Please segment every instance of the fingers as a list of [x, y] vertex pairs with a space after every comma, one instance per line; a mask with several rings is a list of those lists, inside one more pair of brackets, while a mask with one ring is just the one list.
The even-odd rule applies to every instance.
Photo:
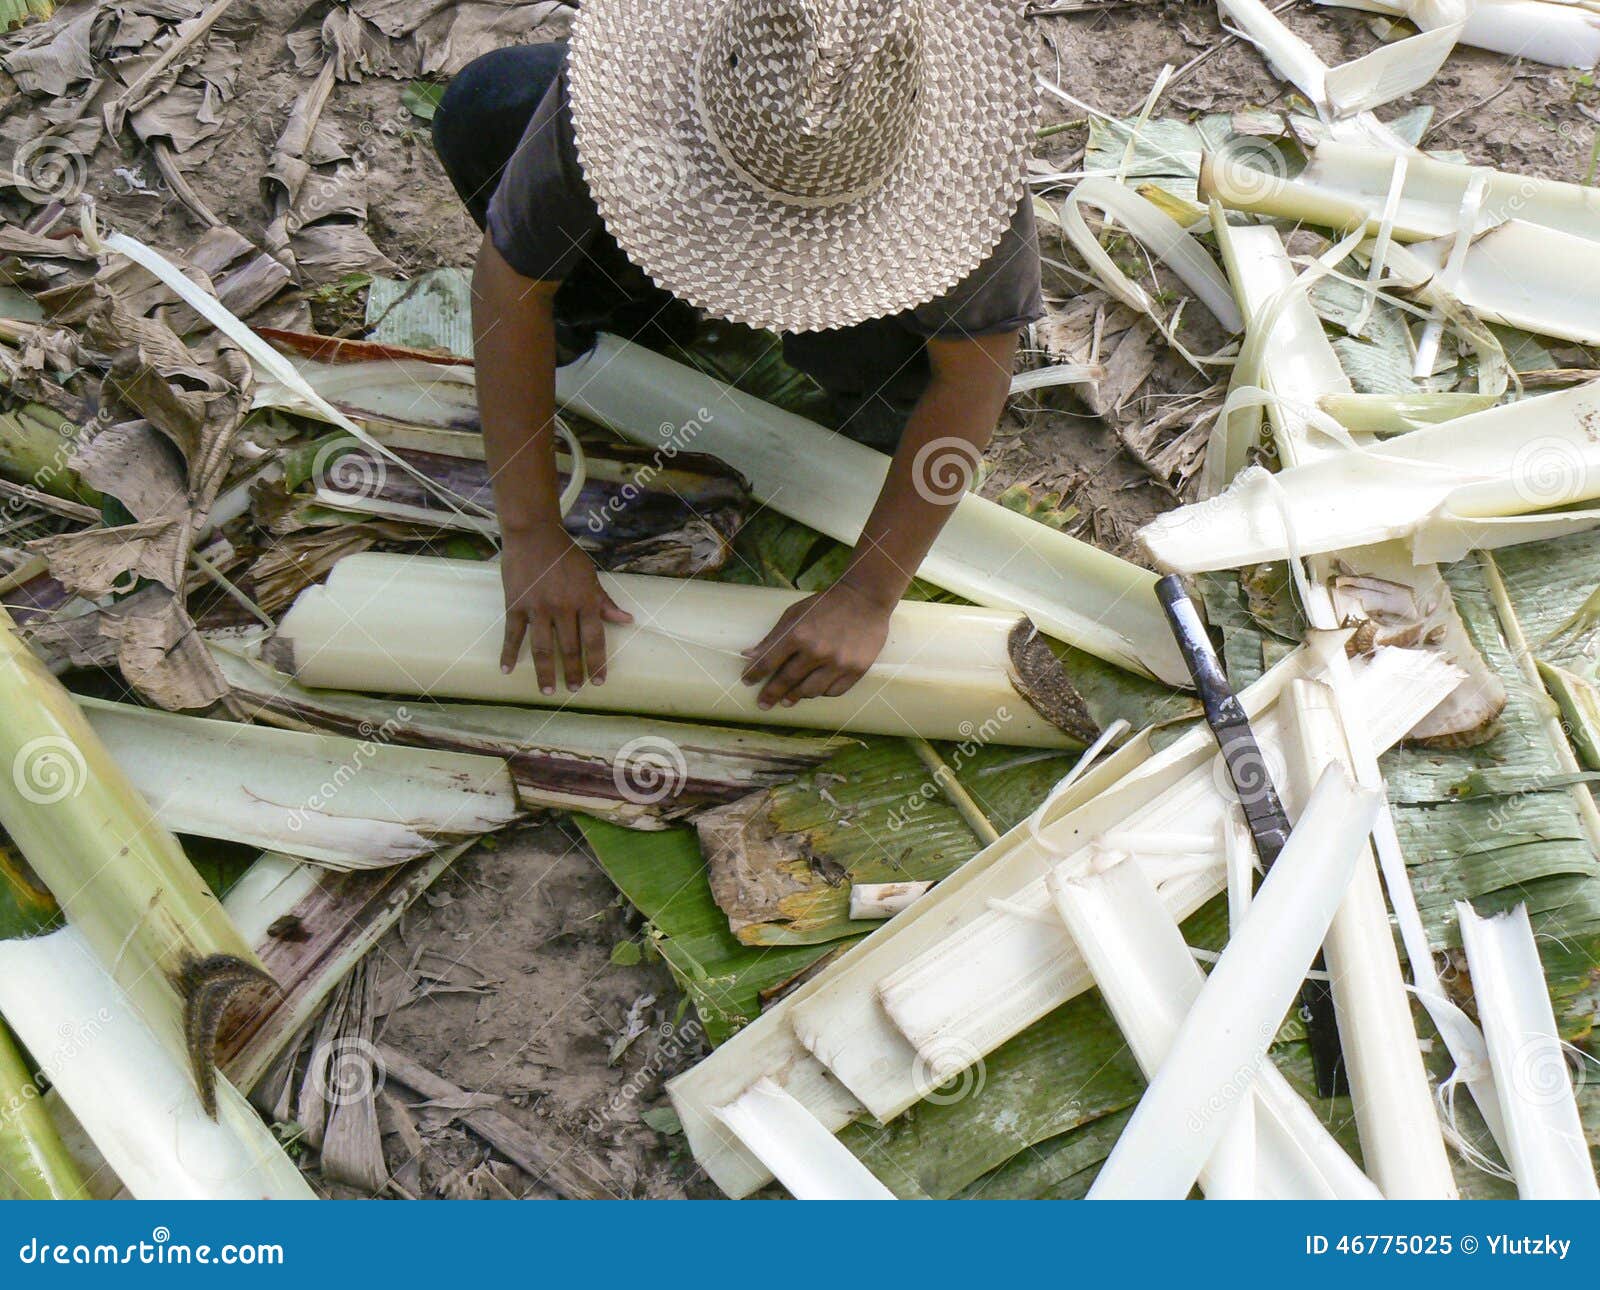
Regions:
[[790, 706], [798, 696], [794, 693], [799, 685], [818, 667], [818, 660], [807, 653], [796, 650], [777, 670], [763, 688], [758, 698], [758, 706], [765, 710], [780, 702]]
[[555, 612], [511, 610], [507, 613], [500, 663], [503, 674], [513, 671], [525, 639], [529, 642], [540, 690], [545, 695], [555, 694], [559, 678], [564, 677], [569, 691], [576, 691], [589, 680], [599, 685], [605, 680], [607, 655], [605, 625], [606, 621], [632, 621], [631, 617], [615, 606], [599, 605], [592, 609]]
[[748, 684], [756, 684], [771, 676], [785, 661], [794, 648], [788, 641], [789, 621], [787, 613], [762, 641], [744, 652], [750, 660], [741, 677]]
[[848, 692], [865, 673], [862, 669], [824, 662], [814, 668], [779, 701], [787, 707], [800, 700], [817, 697], [839, 697]]
[[602, 606], [598, 613], [582, 613], [578, 621], [583, 653], [587, 664], [588, 677], [597, 686], [604, 683], [606, 672], [606, 641], [604, 624], [606, 620], [606, 614], [615, 608]]
[[506, 619], [501, 661], [503, 671], [512, 672], [525, 639], [533, 656], [537, 682], [544, 696], [553, 696], [563, 676], [569, 691], [577, 692], [587, 681], [601, 682], [607, 673], [606, 623], [628, 624], [634, 620], [604, 590], [591, 560], [563, 533], [554, 542], [538, 536], [507, 541], [502, 553], [501, 570], [506, 602]]
[[568, 691], [576, 691], [588, 681], [603, 684], [606, 674], [605, 608], [576, 613], [508, 613], [501, 662], [502, 673], [513, 671], [524, 638], [529, 638], [540, 690], [545, 696], [555, 693], [559, 677], [565, 677]]
[[824, 693], [828, 697], [839, 697], [849, 691], [865, 673], [857, 670], [846, 670], [840, 672], [837, 678]]
[[744, 652], [749, 661], [742, 676], [747, 684], [765, 684], [757, 697], [758, 706], [764, 710], [778, 704], [790, 706], [803, 699], [846, 692], [866, 669], [842, 662], [834, 643], [826, 643], [828, 632], [816, 630], [815, 619], [808, 619], [808, 609], [815, 601], [806, 601], [792, 607], [762, 641]]
[[811, 660], [804, 670], [808, 673], [820, 660], [813, 651], [811, 644], [800, 632], [805, 623], [809, 601], [803, 601], [792, 606], [783, 614], [770, 632], [759, 643], [742, 652], [750, 660], [741, 676], [745, 683], [754, 685], [774, 676], [795, 654], [807, 657]]
[[500, 662], [501, 672], [508, 674], [513, 671], [522, 644], [528, 629], [528, 619], [526, 614], [514, 610], [507, 613], [504, 626], [504, 634]]
[[823, 664], [818, 666], [801, 681], [788, 695], [788, 702], [829, 694], [831, 687], [840, 679], [840, 670], [836, 665]]
[[555, 639], [554, 624], [547, 615], [538, 614], [530, 621], [530, 634], [532, 638], [532, 651], [540, 690], [545, 696], [553, 695], [556, 690]]
[[563, 613], [554, 618], [556, 640], [561, 661], [562, 670], [569, 691], [576, 691], [581, 687], [585, 679], [579, 614]]

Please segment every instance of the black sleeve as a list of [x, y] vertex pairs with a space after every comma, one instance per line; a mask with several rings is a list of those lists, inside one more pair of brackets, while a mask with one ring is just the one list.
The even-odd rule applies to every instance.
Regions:
[[1041, 283], [1041, 269], [1031, 195], [1025, 192], [1013, 218], [997, 245], [981, 265], [947, 293], [900, 316], [902, 324], [920, 336], [948, 338], [1003, 333], [1017, 330], [1044, 316]]
[[488, 230], [493, 244], [515, 271], [534, 280], [563, 281], [583, 258], [588, 246], [603, 225], [578, 164], [564, 70], [537, 107], [489, 205]]

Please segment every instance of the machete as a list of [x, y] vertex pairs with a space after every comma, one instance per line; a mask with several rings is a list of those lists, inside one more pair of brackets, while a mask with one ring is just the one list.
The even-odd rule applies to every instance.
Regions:
[[[1169, 575], [1158, 581], [1157, 592], [1196, 688], [1248, 826], [1263, 871], [1269, 870], [1288, 840], [1290, 825], [1245, 711], [1233, 691], [1208, 634], [1178, 575]], [[1301, 987], [1300, 1012], [1306, 1028], [1317, 1089], [1322, 1098], [1349, 1093], [1329, 982], [1320, 978], [1308, 978]], [[1320, 952], [1312, 969], [1323, 973], [1324, 963]]]

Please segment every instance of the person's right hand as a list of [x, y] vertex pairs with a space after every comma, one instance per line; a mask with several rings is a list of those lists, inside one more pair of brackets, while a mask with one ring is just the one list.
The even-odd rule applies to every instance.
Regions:
[[632, 623], [632, 616], [616, 605], [601, 586], [593, 563], [560, 526], [505, 534], [500, 564], [507, 608], [500, 670], [508, 674], [514, 669], [525, 638], [529, 641], [541, 692], [554, 695], [557, 681], [556, 661], [558, 656], [569, 690], [577, 691], [586, 679], [602, 685], [606, 669], [605, 623]]

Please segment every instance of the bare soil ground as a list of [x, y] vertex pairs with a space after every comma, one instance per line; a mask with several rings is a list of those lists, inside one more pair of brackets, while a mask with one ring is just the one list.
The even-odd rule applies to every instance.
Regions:
[[[380, 963], [415, 979], [410, 1000], [390, 1014], [383, 1038], [464, 1088], [496, 1096], [499, 1108], [557, 1150], [579, 1153], [623, 1196], [658, 1197], [713, 1194], [676, 1138], [651, 1128], [640, 1116], [665, 1104], [662, 1083], [698, 1057], [698, 1043], [669, 1034], [679, 997], [661, 965], [614, 966], [610, 952], [637, 924], [577, 836], [560, 823], [543, 823], [479, 848], [457, 863], [380, 947]], [[1251, 47], [1226, 38], [1210, 4], [1114, 4], [1095, 14], [1037, 17], [1039, 71], [1080, 99], [1114, 115], [1137, 112], [1163, 65], [1195, 64], [1170, 86], [1156, 111], [1166, 116], [1284, 104], [1287, 92]], [[1478, 162], [1569, 181], [1592, 178], [1600, 97], [1589, 79], [1463, 48], [1419, 98], [1437, 109], [1425, 146], [1460, 148]], [[370, 231], [377, 245], [405, 272], [470, 263], [478, 240], [432, 152], [425, 125], [402, 108], [400, 82], [376, 78], [337, 86], [327, 114], [367, 162]], [[997, 444], [991, 488], [1018, 481], [1069, 493], [1099, 541], [1119, 549], [1143, 518], [1173, 503], [1096, 418], [1074, 409], [1069, 394], [1050, 393], [1042, 413], [1011, 421]], [[304, 9], [302, 0], [256, 0], [223, 25], [244, 50], [243, 90], [212, 162], [190, 178], [208, 205], [247, 236], [258, 241], [268, 214], [257, 185], [271, 146], [305, 80], [293, 71], [283, 40]], [[483, 1167], [489, 1152], [446, 1108], [434, 1108], [423, 1120], [425, 1145], [413, 1180], [422, 1195], [543, 1195], [537, 1182], [506, 1166]], [[197, 229], [177, 204], [118, 192], [125, 185], [108, 174], [93, 176], [90, 189], [110, 212], [160, 245], [182, 245]], [[1358, 56], [1378, 44], [1361, 13], [1301, 5], [1283, 16], [1332, 63]], [[1039, 151], [1051, 163], [1069, 167], [1085, 141], [1082, 127], [1051, 134]], [[611, 1048], [627, 1027], [630, 1010], [647, 1024], [613, 1063]], [[1050, 105], [1045, 122], [1071, 119], [1059, 103]], [[336, 299], [318, 304], [337, 317]]]
[[[612, 947], [637, 934], [639, 919], [613, 888], [573, 829], [547, 822], [501, 836], [493, 849], [480, 846], [453, 867], [377, 948], [384, 972], [416, 979], [409, 1002], [390, 1013], [382, 1039], [464, 1089], [497, 1095], [497, 1110], [524, 1124], [557, 1157], [571, 1153], [621, 1197], [655, 1198], [717, 1194], [696, 1172], [681, 1138], [660, 1134], [640, 1117], [666, 1105], [663, 1082], [703, 1053], [698, 1027], [678, 1015], [678, 993], [662, 964], [614, 965]], [[423, 1195], [549, 1195], [548, 1191], [510, 1167], [482, 1169], [489, 1151], [444, 1110], [422, 1124], [424, 1143], [417, 1180]], [[630, 1013], [643, 1028], [614, 1061], [610, 1054], [629, 1028]]]

